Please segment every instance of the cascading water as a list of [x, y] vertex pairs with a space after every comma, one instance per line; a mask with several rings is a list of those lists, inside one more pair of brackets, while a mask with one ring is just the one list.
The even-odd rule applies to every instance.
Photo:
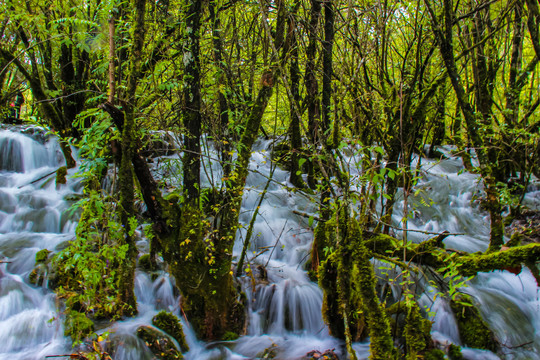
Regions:
[[[184, 356], [188, 359], [248, 359], [273, 355], [281, 359], [297, 359], [312, 350], [336, 349], [341, 355], [343, 344], [330, 336], [321, 316], [322, 293], [316, 284], [310, 281], [302, 265], [307, 261], [313, 234], [307, 219], [297, 213], [315, 214], [317, 204], [309, 197], [288, 191], [288, 172], [276, 169], [255, 223], [247, 260], [253, 276], [244, 276], [242, 280], [248, 303], [249, 321], [246, 335], [233, 342], [205, 344], [198, 341], [183, 318], [173, 280], [164, 270], [152, 276], [140, 270], [136, 274], [135, 285], [139, 314], [136, 318], [114, 323], [100, 330], [109, 332], [109, 340], [117, 344], [112, 355], [115, 360], [150, 359], [154, 356], [134, 332], [139, 326], [150, 324], [153, 316], [161, 309], [171, 311], [181, 318], [191, 350]], [[76, 223], [68, 217], [69, 199], [82, 187], [75, 178], [57, 188], [54, 171], [63, 163], [58, 143], [35, 128], [20, 128], [0, 129], [0, 259], [5, 262], [0, 265], [0, 359], [42, 359], [47, 355], [68, 354], [72, 343], [65, 337], [57, 302], [46, 281], [40, 288], [29, 284], [28, 277], [34, 266], [35, 253], [43, 248], [58, 252], [73, 236]], [[439, 162], [422, 159], [422, 178], [417, 186], [418, 193], [408, 200], [413, 217], [408, 221], [408, 229], [435, 233], [445, 231], [466, 234], [448, 237], [444, 242], [448, 248], [466, 251], [484, 251], [488, 246], [489, 220], [474, 200], [483, 193], [477, 176], [466, 173], [458, 174], [463, 168], [461, 160], [452, 157], [449, 149], [442, 148], [448, 158]], [[506, 345], [504, 359], [536, 359], [540, 350], [540, 340], [535, 329], [540, 329], [540, 304], [536, 283], [527, 269], [517, 276], [505, 271], [479, 274], [465, 290], [479, 302], [481, 311], [501, 343]], [[261, 141], [256, 144], [251, 161], [240, 221], [248, 225], [270, 174], [270, 141]], [[435, 312], [432, 335], [440, 344], [448, 341], [461, 344], [455, 320], [447, 303], [439, 298], [435, 302], [426, 294], [420, 299]], [[218, 162], [206, 159], [203, 170], [205, 186], [223, 176]], [[463, 352], [467, 359], [498, 359], [493, 353], [465, 348]], [[159, 159], [161, 164], [168, 162], [156, 174], [171, 172], [179, 162], [177, 155]], [[530, 191], [524, 200], [530, 208], [540, 205], [539, 192]], [[369, 356], [369, 343], [358, 343], [353, 345], [362, 360]], [[247, 231], [241, 229], [233, 254], [238, 258]], [[400, 225], [403, 215], [403, 202], [396, 204], [394, 222]], [[418, 242], [429, 236], [419, 232], [409, 232], [409, 239]], [[148, 244], [142, 236], [138, 244], [140, 252], [147, 252]], [[173, 178], [166, 181], [174, 186]]]
[[40, 359], [49, 354], [60, 354], [65, 352], [67, 347], [63, 332], [62, 322], [58, 320], [57, 307], [54, 294], [47, 289], [46, 284], [42, 287], [29, 286], [28, 277], [34, 266], [35, 254], [42, 249], [57, 249], [73, 237], [74, 224], [65, 213], [70, 204], [64, 197], [78, 191], [78, 182], [73, 182], [68, 186], [56, 188], [55, 179], [56, 169], [62, 165], [62, 157], [58, 144], [54, 139], [50, 140], [37, 128], [16, 128], [15, 131], [0, 129], [0, 258], [4, 263], [0, 265], [0, 359]]

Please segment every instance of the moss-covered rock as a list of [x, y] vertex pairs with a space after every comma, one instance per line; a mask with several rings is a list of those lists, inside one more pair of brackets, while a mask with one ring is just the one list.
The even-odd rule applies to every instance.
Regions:
[[152, 327], [148, 326], [140, 326], [137, 330], [136, 335], [141, 339], [142, 339], [155, 356], [156, 359], [165, 360], [172, 360], [183, 359], [182, 353], [178, 350], [169, 336], [162, 332]]
[[49, 254], [52, 252], [47, 249], [42, 249], [36, 253], [35, 260], [36, 264], [45, 263], [47, 262]]
[[239, 338], [239, 336], [238, 334], [234, 332], [228, 331], [223, 336], [222, 340], [225, 341], [233, 341]]
[[46, 265], [42, 264], [38, 264], [29, 274], [29, 282], [34, 285], [39, 286], [43, 286], [43, 284], [47, 274], [47, 269]]
[[29, 273], [29, 282], [34, 285], [38, 286], [42, 286], [45, 279], [49, 271], [49, 254], [52, 252], [47, 249], [42, 249], [36, 253], [35, 260], [36, 265], [33, 270]]
[[67, 182], [67, 167], [65, 166], [61, 166], [56, 172], [56, 185], [58, 186], [62, 184], [66, 184]]
[[186, 352], [189, 351], [189, 347], [186, 342], [182, 326], [179, 320], [176, 316], [168, 312], [162, 311], [153, 317], [152, 322], [153, 325], [164, 331], [175, 339], [178, 343], [182, 352]]
[[93, 321], [88, 318], [86, 314], [73, 310], [66, 313], [65, 326], [64, 335], [72, 338], [74, 342], [80, 341], [94, 332], [94, 325]]
[[459, 346], [452, 344], [450, 344], [448, 352], [448, 358], [451, 360], [463, 360], [464, 358], [461, 352], [461, 348]]
[[425, 353], [423, 359], [426, 360], [444, 360], [445, 358], [445, 354], [442, 350], [438, 349], [431, 349]]
[[154, 272], [158, 270], [157, 266], [156, 266], [155, 262], [152, 261], [151, 256], [150, 254], [143, 254], [138, 260], [138, 262], [139, 268], [147, 272]]
[[493, 332], [490, 330], [479, 312], [473, 304], [472, 298], [462, 293], [456, 300], [452, 300], [450, 303], [452, 310], [456, 317], [461, 340], [463, 344], [469, 347], [495, 351], [497, 347]]

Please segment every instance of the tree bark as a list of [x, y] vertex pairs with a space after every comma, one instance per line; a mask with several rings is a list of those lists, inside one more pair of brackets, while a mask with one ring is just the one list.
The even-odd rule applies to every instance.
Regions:
[[199, 54], [200, 18], [201, 14], [202, 0], [188, 0], [187, 5], [188, 9], [186, 13], [186, 41], [184, 45], [184, 52], [183, 56], [184, 66], [184, 91], [185, 107], [183, 115], [185, 131], [184, 138], [183, 169], [183, 177], [184, 195], [188, 203], [193, 204], [199, 204], [200, 185], [200, 168], [201, 164], [200, 157], [201, 149], [200, 145], [201, 129], [201, 116], [200, 109], [201, 105], [200, 82], [200, 61]]

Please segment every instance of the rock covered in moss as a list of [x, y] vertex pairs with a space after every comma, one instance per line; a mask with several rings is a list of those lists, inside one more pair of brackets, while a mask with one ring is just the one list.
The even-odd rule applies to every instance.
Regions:
[[452, 344], [450, 344], [448, 352], [448, 356], [450, 360], [463, 360], [464, 358], [461, 352], [461, 348], [459, 346]]
[[445, 358], [445, 354], [442, 350], [438, 349], [431, 349], [425, 353], [423, 359], [426, 360], [444, 360]]
[[152, 319], [152, 324], [165, 332], [174, 338], [178, 343], [183, 353], [189, 351], [189, 347], [186, 342], [182, 326], [179, 320], [176, 316], [169, 312], [161, 311]]
[[472, 298], [468, 295], [462, 294], [456, 300], [452, 300], [450, 303], [452, 310], [455, 314], [461, 339], [464, 345], [474, 348], [484, 349], [492, 351], [496, 351], [496, 344], [493, 332], [490, 330], [479, 312], [473, 304]]
[[29, 273], [29, 282], [34, 285], [38, 286], [42, 286], [44, 281], [47, 276], [49, 269], [48, 262], [48, 257], [51, 252], [47, 249], [42, 249], [36, 253], [35, 260], [36, 265], [33, 270]]
[[230, 331], [226, 331], [222, 338], [223, 341], [233, 341], [239, 338], [239, 336], [237, 333]]
[[63, 166], [59, 168], [56, 173], [56, 185], [58, 186], [62, 184], [66, 184], [67, 182], [67, 178], [66, 180], [67, 174], [67, 167], [65, 166]]
[[430, 347], [432, 342], [430, 334], [431, 330], [431, 322], [421, 316], [419, 306], [415, 303], [408, 306], [408, 311], [406, 319], [406, 323], [404, 329], [404, 334], [408, 356], [406, 358], [416, 359], [416, 356], [425, 352]]
[[173, 341], [164, 333], [150, 326], [140, 326], [137, 330], [137, 336], [145, 342], [148, 347], [152, 352], [155, 356], [155, 358], [163, 360], [170, 360], [183, 359], [183, 355], [176, 347]]
[[334, 349], [330, 349], [323, 352], [316, 350], [311, 351], [307, 353], [305, 357], [302, 359], [307, 360], [339, 360], [339, 356], [335, 353]]
[[154, 272], [159, 270], [156, 264], [152, 261], [151, 256], [150, 254], [144, 254], [139, 258], [138, 263], [139, 267], [143, 270], [147, 272]]
[[35, 260], [36, 264], [45, 263], [47, 262], [49, 254], [52, 252], [47, 249], [42, 249], [36, 253]]
[[47, 274], [47, 267], [43, 264], [38, 264], [29, 274], [29, 282], [34, 285], [39, 286], [43, 286], [43, 284]]

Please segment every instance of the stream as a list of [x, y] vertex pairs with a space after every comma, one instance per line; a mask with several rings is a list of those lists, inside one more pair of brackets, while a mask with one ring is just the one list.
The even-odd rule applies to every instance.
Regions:
[[[132, 319], [114, 322], [98, 331], [108, 333], [109, 339], [119, 344], [112, 355], [115, 360], [153, 359], [153, 354], [134, 333], [140, 325], [148, 325], [159, 310], [171, 311], [181, 319], [190, 349], [185, 359], [254, 359], [272, 355], [277, 359], [299, 359], [311, 351], [333, 349], [344, 358], [344, 343], [330, 336], [321, 316], [322, 292], [308, 277], [303, 265], [308, 261], [313, 232], [307, 217], [298, 213], [316, 214], [316, 199], [289, 191], [288, 172], [277, 168], [259, 211], [247, 259], [254, 274], [263, 279], [255, 282], [247, 275], [241, 278], [248, 301], [249, 320], [246, 335], [233, 342], [209, 343], [198, 341], [182, 315], [174, 282], [166, 271], [161, 271], [155, 280], [147, 273], [137, 269], [135, 284], [139, 315]], [[81, 178], [74, 177], [77, 169], [68, 170], [68, 184], [56, 186], [56, 171], [64, 162], [58, 141], [42, 129], [26, 126], [0, 128], [0, 268], [0, 360], [43, 359], [47, 356], [67, 354], [71, 352], [71, 341], [65, 337], [59, 302], [44, 280], [42, 286], [30, 285], [29, 276], [35, 264], [35, 255], [41, 248], [59, 252], [75, 234], [77, 217], [68, 210], [82, 190]], [[452, 147], [441, 147], [447, 159], [440, 161], [421, 159], [421, 177], [408, 203], [412, 216], [408, 221], [408, 239], [417, 242], [427, 239], [425, 232], [436, 233], [446, 231], [456, 234], [443, 240], [447, 248], [469, 252], [484, 251], [489, 244], [489, 215], [481, 210], [478, 198], [482, 195], [482, 186], [477, 175], [464, 172], [461, 159], [452, 157]], [[540, 359], [540, 300], [536, 280], [525, 267], [519, 275], [504, 271], [481, 273], [462, 290], [475, 298], [482, 314], [503, 347], [501, 354], [476, 349], [462, 348], [465, 359]], [[247, 228], [271, 171], [270, 151], [273, 141], [260, 141], [255, 144], [240, 219]], [[432, 337], [441, 346], [451, 343], [461, 345], [455, 319], [446, 301], [426, 291], [419, 300], [433, 311]], [[154, 174], [172, 187], [182, 181], [175, 175], [181, 163], [177, 155], [154, 159]], [[201, 176], [204, 187], [221, 180], [222, 172], [213, 152], [209, 149]], [[532, 184], [523, 202], [531, 209], [540, 209], [540, 192], [537, 185]], [[359, 358], [368, 359], [369, 342], [353, 344]], [[393, 220], [397, 227], [402, 227], [403, 205], [402, 201], [397, 203]], [[234, 253], [239, 258], [247, 229], [238, 232]], [[139, 230], [138, 247], [141, 254], [148, 251], [148, 243]], [[352, 165], [358, 161], [352, 151], [348, 158]], [[352, 168], [353, 181], [358, 172]]]

